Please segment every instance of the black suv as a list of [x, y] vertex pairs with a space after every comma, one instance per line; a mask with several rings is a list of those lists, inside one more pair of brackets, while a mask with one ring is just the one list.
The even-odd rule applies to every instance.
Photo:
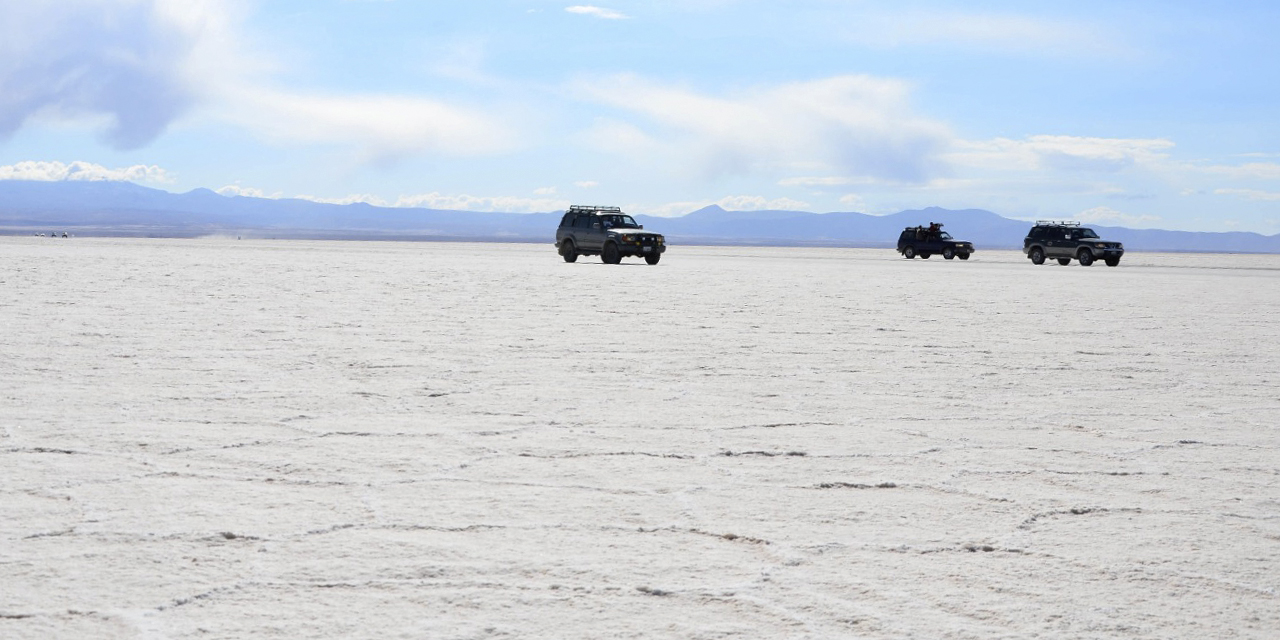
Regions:
[[665, 240], [662, 235], [644, 230], [631, 216], [624, 214], [619, 207], [571, 206], [564, 215], [557, 230], [555, 246], [566, 262], [575, 262], [579, 255], [600, 255], [605, 264], [618, 264], [625, 256], [642, 256], [649, 265], [657, 265], [666, 248]]
[[1024, 241], [1024, 252], [1035, 265], [1044, 264], [1046, 258], [1055, 258], [1060, 265], [1067, 266], [1074, 257], [1083, 266], [1090, 266], [1097, 259], [1103, 259], [1108, 266], [1118, 266], [1124, 251], [1122, 243], [1102, 240], [1095, 231], [1076, 222], [1039, 221], [1028, 233]]
[[911, 259], [917, 256], [926, 259], [935, 254], [940, 254], [948, 260], [958, 257], [962, 260], [967, 260], [974, 251], [972, 243], [953, 239], [949, 233], [941, 230], [942, 224], [936, 223], [930, 223], [927, 227], [923, 226], [907, 227], [900, 235], [897, 245], [897, 251], [906, 258]]

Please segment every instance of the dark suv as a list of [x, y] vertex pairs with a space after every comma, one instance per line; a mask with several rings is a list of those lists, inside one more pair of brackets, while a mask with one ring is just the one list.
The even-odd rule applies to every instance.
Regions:
[[1074, 257], [1083, 266], [1090, 266], [1097, 259], [1103, 259], [1108, 266], [1114, 267], [1118, 265], [1124, 252], [1122, 243], [1102, 240], [1093, 229], [1082, 227], [1076, 222], [1039, 221], [1028, 233], [1024, 241], [1024, 252], [1035, 265], [1044, 264], [1046, 258], [1055, 258], [1060, 265], [1067, 266]]
[[662, 235], [644, 230], [631, 216], [624, 214], [619, 207], [571, 206], [564, 215], [557, 230], [555, 246], [566, 262], [575, 262], [579, 255], [600, 255], [605, 264], [618, 264], [623, 256], [642, 256], [649, 265], [657, 265], [666, 248], [665, 240]]
[[949, 233], [941, 230], [942, 224], [936, 223], [930, 223], [927, 227], [923, 226], [907, 227], [900, 235], [897, 245], [897, 251], [906, 258], [911, 259], [917, 256], [926, 259], [935, 254], [940, 254], [948, 260], [958, 257], [962, 260], [967, 260], [974, 251], [972, 243], [953, 239]]

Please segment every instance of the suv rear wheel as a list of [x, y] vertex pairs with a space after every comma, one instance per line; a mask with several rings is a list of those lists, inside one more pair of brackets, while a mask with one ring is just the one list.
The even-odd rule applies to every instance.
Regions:
[[562, 242], [560, 252], [565, 262], [572, 263], [576, 261], [578, 255], [576, 248], [571, 240], [566, 240]]
[[1038, 265], [1044, 264], [1045, 256], [1042, 249], [1039, 247], [1035, 247], [1030, 250], [1029, 256], [1033, 264]]
[[1087, 249], [1081, 249], [1078, 255], [1078, 260], [1082, 266], [1089, 266], [1095, 261], [1092, 252]]

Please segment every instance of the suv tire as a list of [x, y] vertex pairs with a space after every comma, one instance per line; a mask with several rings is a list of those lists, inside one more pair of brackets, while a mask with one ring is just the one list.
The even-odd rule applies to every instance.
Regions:
[[604, 246], [601, 255], [602, 262], [609, 264], [619, 264], [621, 260], [621, 256], [618, 246], [613, 242], [607, 242]]
[[960, 253], [962, 254], [957, 254], [957, 257], [962, 260], [968, 260], [970, 256], [970, 254], [966, 253]]
[[1071, 258], [1067, 257], [1061, 257], [1056, 259], [1058, 263], [1063, 266], [1067, 266], [1071, 263]]
[[955, 256], [954, 248], [949, 247], [945, 247], [941, 255], [947, 260], [952, 260]]
[[1033, 247], [1030, 252], [1029, 256], [1033, 264], [1040, 265], [1045, 262], [1045, 256], [1043, 250], [1039, 247]]
[[565, 262], [572, 263], [577, 260], [578, 255], [576, 248], [571, 240], [566, 240], [562, 243], [560, 252]]
[[662, 254], [657, 253], [653, 253], [644, 256], [646, 263], [650, 265], [655, 265], [659, 263]]
[[1091, 266], [1094, 261], [1093, 253], [1088, 249], [1081, 249], [1077, 258], [1081, 266]]
[[907, 245], [903, 250], [903, 254], [904, 258], [909, 259], [913, 259], [917, 256], [915, 250], [913, 246]]
[[1120, 258], [1116, 257], [1109, 257], [1105, 259], [1106, 265], [1110, 267], [1118, 266], [1120, 262]]

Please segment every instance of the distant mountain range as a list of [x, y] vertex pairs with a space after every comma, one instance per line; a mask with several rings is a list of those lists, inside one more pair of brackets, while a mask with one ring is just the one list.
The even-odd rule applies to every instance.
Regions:
[[[35, 232], [64, 231], [82, 235], [175, 236], [235, 235], [253, 237], [551, 242], [562, 211], [539, 213], [495, 213], [431, 209], [378, 207], [362, 203], [339, 205], [296, 199], [272, 199], [221, 195], [204, 188], [177, 194], [124, 182], [86, 181], [50, 182], [0, 180], [0, 233], [27, 234]], [[983, 210], [952, 210], [929, 208], [879, 216], [848, 212], [818, 214], [798, 211], [728, 211], [713, 205], [676, 218], [635, 216], [646, 228], [663, 233], [671, 243], [688, 244], [892, 247], [903, 227], [939, 221], [956, 237], [974, 242], [978, 248], [1019, 248], [1030, 224]], [[1246, 232], [1211, 233], [1142, 229], [1090, 225], [1105, 238], [1122, 241], [1128, 250], [1263, 253], [1280, 253], [1280, 234], [1269, 236]]]

